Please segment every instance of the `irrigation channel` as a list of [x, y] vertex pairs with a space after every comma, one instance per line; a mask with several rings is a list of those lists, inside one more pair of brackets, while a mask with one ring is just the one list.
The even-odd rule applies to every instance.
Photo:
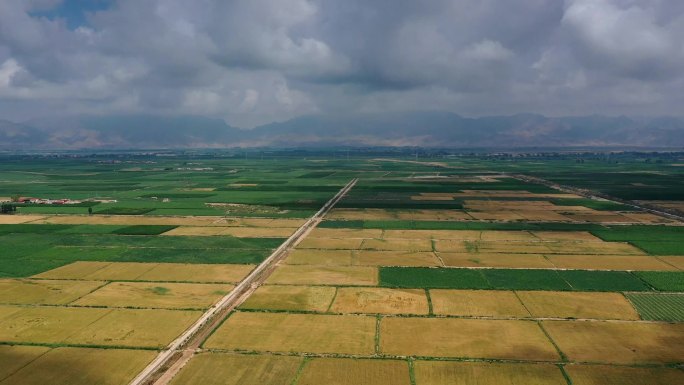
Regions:
[[284, 259], [293, 248], [306, 237], [311, 230], [316, 227], [328, 212], [351, 190], [358, 180], [354, 178], [348, 183], [317, 212], [310, 218], [268, 257], [260, 264], [231, 291], [206, 312], [189, 328], [180, 336], [171, 343], [144, 369], [128, 384], [133, 385], [167, 385], [175, 375], [192, 357], [200, 348], [201, 343], [218, 327], [231, 311], [242, 303], [268, 278], [275, 268], [278, 262]]

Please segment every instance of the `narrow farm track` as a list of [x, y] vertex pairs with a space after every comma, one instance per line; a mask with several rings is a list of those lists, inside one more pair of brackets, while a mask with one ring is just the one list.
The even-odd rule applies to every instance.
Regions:
[[168, 384], [175, 374], [190, 360], [201, 344], [225, 319], [231, 311], [247, 299], [269, 276], [281, 260], [318, 225], [328, 212], [351, 190], [358, 180], [354, 178], [346, 185], [319, 210], [299, 228], [265, 260], [260, 264], [231, 291], [206, 312], [188, 329], [164, 350], [141, 372], [131, 381], [129, 385], [163, 385]]

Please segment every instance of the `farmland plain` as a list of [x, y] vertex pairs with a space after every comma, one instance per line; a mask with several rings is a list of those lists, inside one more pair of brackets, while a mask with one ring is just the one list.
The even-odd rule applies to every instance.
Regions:
[[[357, 184], [247, 298], [201, 341], [201, 348], [178, 373], [168, 379], [173, 384], [471, 384], [669, 384], [683, 382], [684, 229], [679, 219], [629, 205], [643, 201], [664, 202], [683, 200], [678, 191], [682, 169], [628, 158], [621, 164], [563, 159], [502, 159], [479, 156], [450, 157], [433, 163], [361, 153], [351, 159], [332, 152], [303, 155], [275, 151], [265, 156], [117, 154], [64, 157], [15, 156], [1, 163], [0, 197], [71, 198], [79, 203], [61, 205], [15, 202], [17, 213], [0, 217], [0, 306], [0, 383], [126, 384], [197, 319], [237, 285], [352, 178], [360, 178]], [[520, 174], [587, 189], [616, 200], [587, 196], [524, 179]], [[634, 184], [643, 177], [651, 187]]]

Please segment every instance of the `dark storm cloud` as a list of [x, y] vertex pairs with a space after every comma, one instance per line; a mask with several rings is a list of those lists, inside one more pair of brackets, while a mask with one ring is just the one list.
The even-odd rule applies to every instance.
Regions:
[[374, 112], [431, 109], [443, 109], [468, 115], [503, 114], [527, 111], [556, 115], [601, 113], [612, 114], [678, 114], [684, 81], [684, 6], [669, 0], [565, 0], [436, 0], [424, 1], [402, 0], [194, 0], [117, 0], [96, 8], [79, 9], [80, 0], [3, 0], [0, 4], [0, 117], [21, 120], [50, 115], [93, 113], [185, 113], [221, 117], [234, 124], [249, 126], [316, 112]]

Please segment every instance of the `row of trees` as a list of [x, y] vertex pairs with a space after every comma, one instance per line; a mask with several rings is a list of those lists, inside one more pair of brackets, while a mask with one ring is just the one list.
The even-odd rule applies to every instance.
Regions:
[[15, 212], [16, 212], [16, 206], [10, 203], [2, 203], [0, 206], [0, 213], [3, 214], [11, 214]]

